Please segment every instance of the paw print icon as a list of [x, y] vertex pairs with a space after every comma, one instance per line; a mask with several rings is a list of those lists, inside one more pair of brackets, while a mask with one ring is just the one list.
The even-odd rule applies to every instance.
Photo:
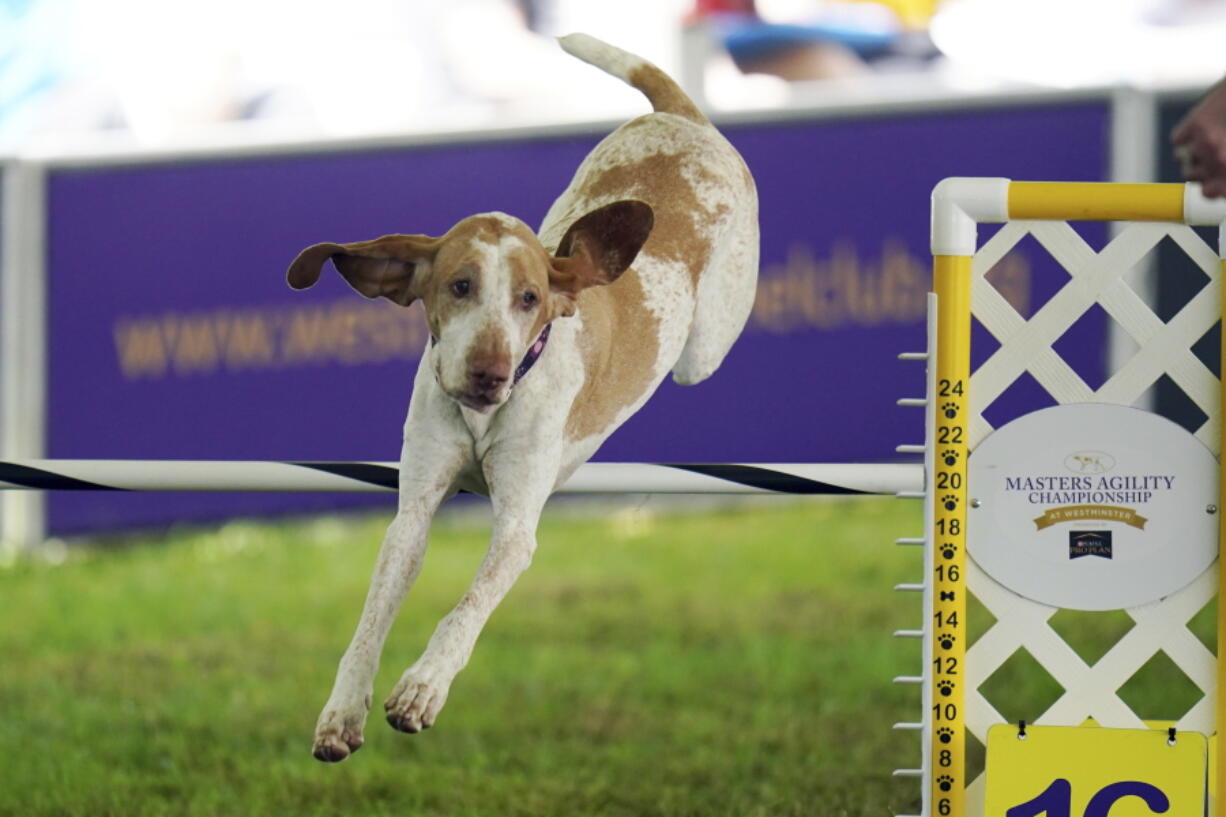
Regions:
[[958, 503], [958, 496], [951, 494], [942, 497], [942, 504], [947, 511], [953, 511], [957, 509]]
[[950, 791], [955, 780], [949, 775], [940, 775], [936, 781], [938, 786], [941, 791], [946, 792]]
[[952, 402], [943, 403], [941, 410], [945, 417], [949, 419], [956, 419], [958, 412], [958, 405]]
[[942, 457], [944, 464], [948, 467], [952, 467], [956, 465], [959, 459], [959, 452], [951, 449], [943, 452]]
[[941, 695], [946, 697], [952, 695], [956, 685], [951, 681], [946, 680], [938, 683], [936, 688]]
[[951, 728], [943, 727], [937, 730], [936, 735], [940, 743], [947, 744], [951, 742], [954, 736], [954, 732]]
[[951, 543], [945, 543], [942, 547], [941, 555], [946, 559], [952, 559], [956, 556], [957, 550], [957, 546]]
[[956, 642], [956, 638], [953, 634], [943, 633], [938, 636], [938, 641], [941, 648], [947, 650], [952, 648]]

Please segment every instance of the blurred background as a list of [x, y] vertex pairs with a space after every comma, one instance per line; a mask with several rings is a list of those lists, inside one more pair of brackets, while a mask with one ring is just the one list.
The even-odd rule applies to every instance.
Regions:
[[1226, 5], [1216, 0], [624, 0], [356, 0], [344, 5], [261, 0], [162, 3], [154, 0], [3, 0], [0, 4], [0, 151], [52, 151], [120, 139], [145, 146], [206, 139], [244, 140], [483, 128], [495, 124], [544, 124], [621, 115], [639, 109], [634, 94], [572, 67], [550, 38], [583, 30], [645, 56], [684, 81], [689, 91], [714, 111], [785, 107], [846, 96], [861, 100], [941, 89], [1070, 88], [1123, 83], [1148, 87], [1208, 81], [1223, 71], [1220, 44], [1226, 31]]

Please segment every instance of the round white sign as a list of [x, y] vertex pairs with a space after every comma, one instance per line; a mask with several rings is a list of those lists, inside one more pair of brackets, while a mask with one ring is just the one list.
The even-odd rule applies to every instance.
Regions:
[[970, 555], [997, 582], [1023, 596], [1055, 607], [1086, 610], [1122, 609], [1158, 600], [1187, 585], [1213, 563], [1217, 555], [1218, 467], [1214, 455], [1190, 433], [1164, 417], [1129, 407], [1101, 404], [1069, 404], [1032, 412], [1007, 424], [986, 437], [969, 458], [967, 544]]

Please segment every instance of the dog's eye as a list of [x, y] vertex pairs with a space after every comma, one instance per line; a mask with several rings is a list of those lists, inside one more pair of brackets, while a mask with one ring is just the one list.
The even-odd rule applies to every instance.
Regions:
[[470, 293], [471, 285], [470, 281], [466, 279], [459, 279], [452, 282], [450, 288], [453, 295], [459, 298], [465, 297]]
[[539, 300], [539, 299], [536, 293], [532, 291], [525, 291], [520, 298], [521, 304], [526, 308], [532, 308], [536, 306]]

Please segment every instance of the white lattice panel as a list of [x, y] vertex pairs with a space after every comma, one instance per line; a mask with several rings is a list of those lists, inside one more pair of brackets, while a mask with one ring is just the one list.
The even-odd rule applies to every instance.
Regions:
[[[1220, 276], [1218, 255], [1188, 226], [1163, 223], [1128, 224], [1098, 253], [1065, 222], [1015, 222], [1005, 224], [975, 255], [972, 314], [1001, 345], [972, 375], [970, 441], [972, 451], [993, 429], [982, 413], [1027, 371], [1059, 403], [1097, 402], [1132, 405], [1167, 374], [1208, 417], [1195, 436], [1219, 456], [1220, 418], [1217, 377], [1190, 350], [1219, 320]], [[1034, 721], [1041, 724], [1076, 725], [1091, 717], [1106, 727], [1139, 727], [1140, 719], [1118, 695], [1118, 690], [1160, 650], [1206, 695], [1186, 713], [1172, 713], [1180, 728], [1212, 733], [1215, 658], [1186, 625], [1217, 593], [1216, 569], [1209, 569], [1187, 587], [1161, 601], [1126, 610], [1134, 625], [1093, 665], [1087, 664], [1049, 624], [1058, 609], [1025, 599], [997, 583], [968, 560], [968, 588], [997, 621], [967, 650], [967, 729], [985, 745], [988, 727], [1005, 719], [979, 691], [984, 682], [1021, 649], [1026, 651], [1063, 687], [1063, 694]], [[1092, 389], [1052, 347], [1094, 303], [1100, 305], [1141, 348], [1097, 390]], [[1168, 235], [1206, 274], [1208, 283], [1168, 322], [1163, 322], [1125, 280], [1124, 274], [1143, 260]], [[985, 278], [987, 272], [1029, 234], [1071, 275], [1069, 282], [1026, 321]], [[982, 812], [983, 776], [968, 786], [968, 809], [973, 816]]]

